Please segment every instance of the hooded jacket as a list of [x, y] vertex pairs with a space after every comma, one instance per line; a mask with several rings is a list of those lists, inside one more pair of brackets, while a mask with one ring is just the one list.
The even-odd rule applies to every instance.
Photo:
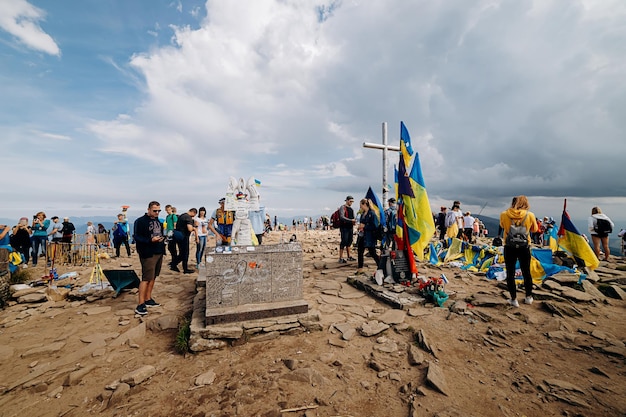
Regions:
[[524, 210], [518, 209], [510, 208], [500, 214], [500, 225], [503, 230], [503, 241], [505, 242], [511, 225], [513, 222], [517, 223], [522, 221], [526, 215], [526, 217], [524, 224], [528, 233], [529, 245], [531, 242], [530, 237], [530, 233], [537, 232], [538, 228], [536, 219], [534, 214], [528, 210]]

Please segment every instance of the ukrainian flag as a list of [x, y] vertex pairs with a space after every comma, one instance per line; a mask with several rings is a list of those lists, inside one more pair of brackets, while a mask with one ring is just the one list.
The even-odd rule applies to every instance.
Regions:
[[378, 197], [370, 187], [369, 187], [365, 196], [366, 199], [370, 200], [370, 208], [375, 214], [379, 221], [379, 224], [384, 225], [386, 224], [386, 219], [384, 210], [382, 205]]
[[403, 122], [401, 122], [400, 159], [398, 174], [398, 195], [402, 201], [403, 216], [407, 234], [405, 238], [419, 260], [424, 260], [424, 250], [428, 246], [435, 229], [434, 222], [422, 173], [419, 154], [412, 149], [410, 135]]
[[593, 270], [599, 266], [599, 261], [588, 242], [584, 238], [572, 222], [567, 212], [564, 207], [560, 228], [558, 232], [558, 245], [573, 255], [577, 260], [583, 260], [586, 266]]

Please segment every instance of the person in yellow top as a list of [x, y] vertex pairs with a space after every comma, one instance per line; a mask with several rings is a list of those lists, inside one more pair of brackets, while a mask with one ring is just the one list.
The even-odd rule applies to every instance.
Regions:
[[518, 260], [523, 277], [526, 298], [525, 296], [524, 302], [531, 305], [533, 301], [532, 292], [532, 279], [530, 269], [531, 256], [530, 247], [531, 242], [529, 233], [537, 231], [537, 224], [535, 215], [529, 211], [529, 205], [528, 198], [524, 195], [520, 195], [515, 199], [515, 203], [509, 208], [500, 214], [500, 225], [503, 230], [504, 254], [505, 261], [507, 286], [511, 297], [508, 301], [513, 307], [520, 307], [516, 298], [515, 265]]

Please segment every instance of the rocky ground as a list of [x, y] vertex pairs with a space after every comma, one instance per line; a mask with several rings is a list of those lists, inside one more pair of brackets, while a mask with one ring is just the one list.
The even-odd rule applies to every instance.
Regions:
[[[623, 289], [626, 283], [626, 262], [617, 256], [600, 267], [582, 287], [567, 273], [546, 281], [531, 305], [507, 306], [504, 284], [455, 268], [420, 265], [420, 276], [437, 277], [444, 271], [450, 281], [445, 290], [451, 297], [440, 307], [422, 302], [400, 311], [346, 282], [356, 271], [355, 263], [337, 264], [338, 231], [298, 232], [297, 237], [303, 246], [304, 296], [312, 312], [319, 315], [321, 329], [252, 342], [239, 341], [223, 349], [183, 355], [175, 351], [178, 322], [191, 312], [195, 290], [194, 276], [165, 271], [156, 284], [154, 298], [162, 304], [143, 318], [135, 316], [136, 290], [124, 291], [115, 299], [108, 290], [66, 300], [60, 292], [50, 293], [46, 300], [43, 286], [0, 312], [0, 416], [273, 416], [439, 416], [626, 416], [626, 315]], [[141, 269], [137, 257], [102, 260], [103, 269]], [[73, 268], [60, 266], [59, 273], [74, 271], [80, 273], [72, 294], [89, 281], [92, 266]], [[42, 266], [30, 270], [34, 279], [46, 272]], [[281, 235], [275, 232], [266, 239], [267, 243], [279, 242]], [[373, 262], [365, 259], [372, 273]]]

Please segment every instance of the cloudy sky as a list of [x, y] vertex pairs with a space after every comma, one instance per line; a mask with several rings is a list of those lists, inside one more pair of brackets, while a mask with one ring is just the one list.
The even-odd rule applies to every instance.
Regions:
[[[626, 3], [621, 0], [493, 0], [489, 1], [407, 0], [262, 0], [236, 1], [84, 0], [78, 1], [0, 0], [0, 135], [2, 146], [0, 172], [9, 187], [0, 203], [0, 217], [19, 217], [43, 209], [50, 215], [109, 215], [128, 203], [132, 215], [140, 215], [152, 199], [184, 209], [203, 205], [212, 210], [225, 191], [230, 177], [260, 179], [262, 201], [273, 216], [329, 214], [350, 194], [361, 198], [370, 185], [381, 195], [382, 151], [363, 148], [363, 142], [382, 142], [381, 122], [388, 122], [389, 144], [398, 145], [401, 119], [406, 124], [419, 154], [433, 211], [460, 198], [464, 209], [496, 216], [516, 194], [527, 194], [535, 214], [559, 217], [565, 197], [572, 217], [586, 217], [597, 204], [612, 218], [626, 220], [626, 83]], [[390, 155], [389, 182], [398, 157]]]

